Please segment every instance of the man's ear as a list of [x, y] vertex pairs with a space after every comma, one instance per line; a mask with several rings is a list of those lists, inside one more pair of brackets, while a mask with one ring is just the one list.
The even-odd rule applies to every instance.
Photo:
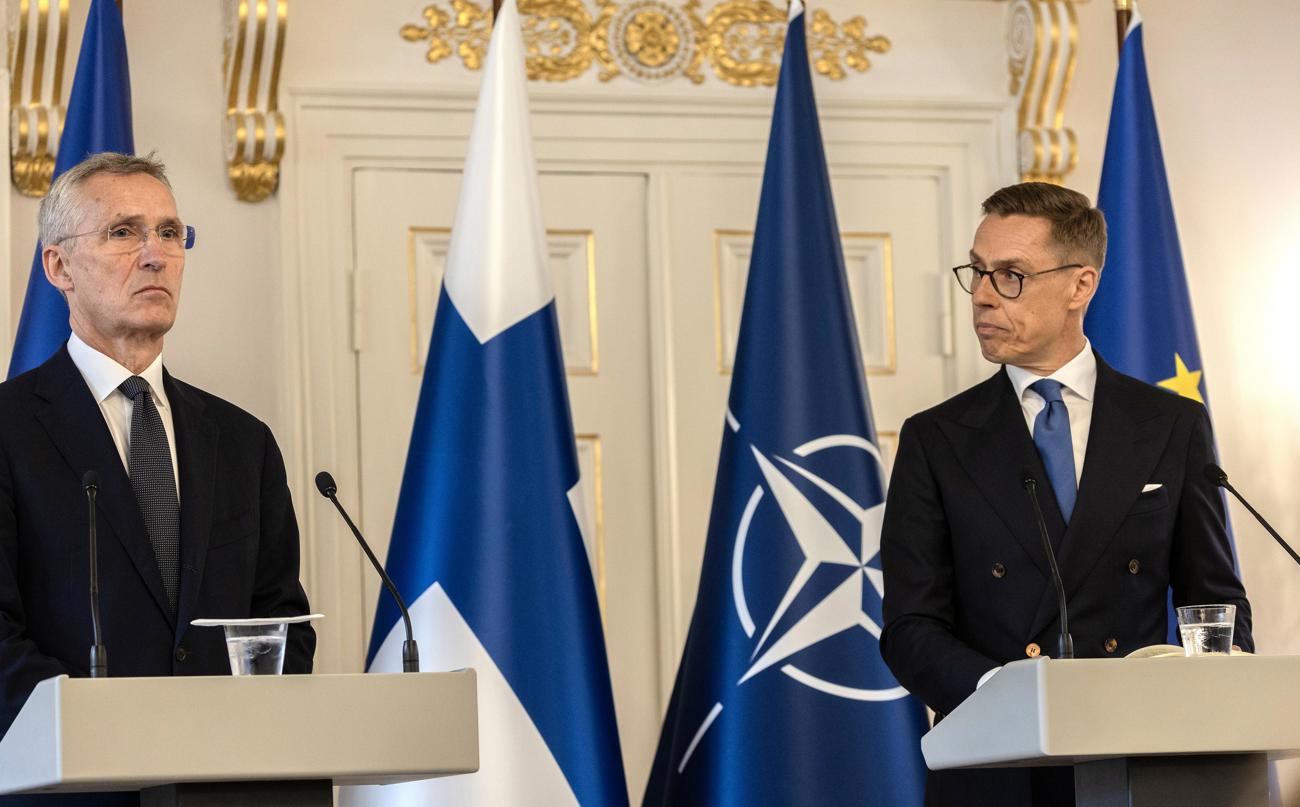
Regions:
[[1091, 265], [1087, 265], [1078, 270], [1074, 279], [1074, 284], [1069, 306], [1070, 310], [1085, 310], [1095, 294], [1099, 283], [1099, 270]]
[[45, 277], [49, 283], [65, 294], [73, 289], [74, 285], [71, 277], [67, 270], [68, 266], [67, 253], [63, 247], [56, 245], [43, 246], [41, 256]]

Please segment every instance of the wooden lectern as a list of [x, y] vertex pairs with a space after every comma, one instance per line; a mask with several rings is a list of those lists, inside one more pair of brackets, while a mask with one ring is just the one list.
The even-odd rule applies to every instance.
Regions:
[[450, 673], [74, 679], [63, 676], [40, 682], [0, 744], [0, 794], [141, 790], [143, 805], [332, 805], [332, 785], [387, 784], [476, 771], [479, 764], [476, 672], [465, 670]]
[[1009, 663], [922, 738], [922, 751], [930, 769], [1074, 765], [1077, 807], [1167, 807], [1204, 804], [1231, 807], [1269, 807], [1267, 760], [1300, 756], [1300, 656], [1258, 656], [1241, 655], [1136, 659], [1025, 660]]

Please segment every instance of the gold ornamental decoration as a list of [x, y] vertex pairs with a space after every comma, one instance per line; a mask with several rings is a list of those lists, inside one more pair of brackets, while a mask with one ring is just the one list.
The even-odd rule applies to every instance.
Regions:
[[698, 15], [699, 0], [688, 0], [680, 7], [673, 7], [657, 0], [636, 0], [621, 6], [613, 0], [599, 0], [600, 13], [592, 32], [591, 42], [601, 68], [598, 78], [605, 83], [622, 74], [645, 83], [663, 81], [679, 74], [697, 85], [705, 80], [700, 70], [704, 55], [703, 49], [697, 46], [698, 33], [704, 26]]
[[846, 74], [841, 63], [859, 72], [864, 72], [872, 66], [867, 51], [882, 54], [889, 52], [892, 42], [885, 36], [866, 36], [866, 20], [860, 16], [851, 18], [841, 26], [837, 25], [824, 10], [819, 9], [813, 12], [812, 25], [808, 35], [809, 50], [813, 57], [814, 70], [834, 80], [843, 79]]
[[551, 81], [567, 81], [583, 74], [589, 69], [596, 55], [590, 44], [593, 21], [582, 0], [519, 0], [518, 4], [525, 50], [526, 71], [529, 78]]
[[239, 201], [261, 202], [277, 189], [280, 163], [285, 149], [285, 120], [278, 107], [278, 87], [286, 36], [288, 0], [225, 0], [224, 72], [226, 103], [223, 137], [228, 179]]
[[1079, 157], [1076, 134], [1064, 122], [1065, 105], [1077, 64], [1078, 33], [1075, 0], [1015, 0], [1010, 8], [1007, 29], [1008, 66], [1010, 79], [1009, 92], [1019, 99], [1017, 118], [1020, 174], [1023, 181], [1042, 181], [1060, 184], [1077, 165]]
[[11, 105], [10, 114], [11, 179], [16, 190], [26, 196], [40, 198], [48, 191], [54, 170], [66, 110], [63, 97], [65, 64], [67, 47], [68, 0], [22, 0], [11, 5], [8, 30]]
[[[773, 86], [778, 78], [788, 11], [766, 0], [726, 0], [710, 9], [702, 18], [699, 0], [687, 0], [676, 6], [662, 0], [597, 0], [594, 12], [581, 0], [519, 0], [529, 79], [565, 82], [582, 76], [595, 64], [602, 83], [621, 76], [645, 83], [662, 81], [680, 76], [697, 85], [705, 80], [701, 65], [707, 60], [717, 78], [735, 86]], [[425, 59], [435, 64], [454, 55], [470, 70], [481, 69], [491, 31], [491, 6], [467, 0], [445, 0], [448, 6], [428, 5], [423, 11], [424, 24], [406, 24], [399, 31], [404, 40], [426, 44]], [[825, 10], [813, 11], [808, 32], [809, 50], [815, 71], [833, 80], [843, 80], [850, 69], [860, 73], [871, 68], [869, 53], [886, 54], [892, 45], [887, 37], [867, 34], [867, 21], [858, 15], [838, 25]]]
[[766, 1], [729, 0], [716, 6], [710, 11], [706, 20], [705, 47], [710, 63], [718, 77], [734, 85], [748, 87], [758, 85], [773, 86], [778, 78], [787, 13]]
[[430, 4], [423, 11], [425, 25], [411, 24], [404, 25], [400, 31], [401, 37], [411, 42], [429, 41], [425, 56], [428, 63], [437, 63], [454, 54], [460, 59], [467, 69], [476, 70], [481, 68], [491, 31], [491, 12], [467, 0], [452, 0], [450, 13]]

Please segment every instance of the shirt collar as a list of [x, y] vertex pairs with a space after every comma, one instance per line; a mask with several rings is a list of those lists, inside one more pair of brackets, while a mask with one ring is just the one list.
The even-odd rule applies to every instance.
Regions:
[[[1085, 344], [1082, 350], [1070, 361], [1047, 377], [1060, 382], [1064, 387], [1085, 400], [1092, 400], [1095, 390], [1097, 374], [1097, 362], [1089, 340], [1085, 338]], [[1022, 368], [1007, 364], [1006, 369], [1018, 399], [1022, 401], [1029, 386], [1044, 377]]]
[[[91, 347], [73, 333], [67, 343], [68, 352], [93, 394], [97, 403], [102, 403], [126, 380], [135, 374], [112, 358]], [[163, 363], [161, 352], [150, 365], [138, 375], [149, 384], [152, 397], [157, 406], [164, 409], [169, 407], [163, 382]]]

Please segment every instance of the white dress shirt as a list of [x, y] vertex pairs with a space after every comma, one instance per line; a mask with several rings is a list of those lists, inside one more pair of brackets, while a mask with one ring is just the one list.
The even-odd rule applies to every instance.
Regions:
[[[1062, 386], [1062, 399], [1068, 412], [1074, 461], [1076, 488], [1081, 477], [1090, 429], [1097, 374], [1096, 358], [1087, 339], [1081, 352], [1058, 370], [1046, 377], [1060, 382]], [[1045, 406], [1044, 398], [1028, 387], [1044, 377], [1023, 368], [1007, 365], [1007, 372], [1021, 406], [1027, 425], [1032, 437], [1036, 418]]]
[[[91, 347], [73, 333], [67, 343], [68, 352], [97, 402], [125, 469], [129, 472], [130, 428], [134, 402], [117, 388], [134, 374], [113, 359]], [[163, 385], [163, 362], [161, 354], [139, 376], [148, 383], [152, 397], [165, 429], [171, 455], [173, 473], [179, 498], [179, 482], [175, 434], [172, 411]]]

